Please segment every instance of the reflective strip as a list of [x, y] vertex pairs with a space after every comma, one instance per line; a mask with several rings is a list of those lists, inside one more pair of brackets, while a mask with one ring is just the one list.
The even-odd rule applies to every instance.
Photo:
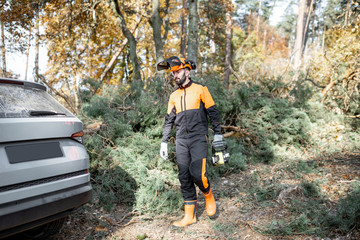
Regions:
[[206, 169], [206, 158], [203, 158], [202, 167], [202, 182], [205, 189], [208, 188], [209, 184], [208, 186], [208, 180], [206, 176], [205, 177]]
[[197, 201], [198, 200], [193, 200], [191, 201], [185, 201], [184, 204], [187, 205], [195, 205]]

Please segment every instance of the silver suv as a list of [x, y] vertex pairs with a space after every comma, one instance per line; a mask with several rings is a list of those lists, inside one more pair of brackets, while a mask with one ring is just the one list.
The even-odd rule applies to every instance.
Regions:
[[88, 171], [89, 165], [89, 158], [85, 148], [82, 143], [83, 127], [82, 122], [46, 92], [46, 87], [36, 83], [11, 79], [0, 78], [0, 239], [21, 232], [28, 238], [43, 238], [60, 230], [66, 216], [70, 214], [76, 209], [90, 200], [91, 194], [90, 176]]

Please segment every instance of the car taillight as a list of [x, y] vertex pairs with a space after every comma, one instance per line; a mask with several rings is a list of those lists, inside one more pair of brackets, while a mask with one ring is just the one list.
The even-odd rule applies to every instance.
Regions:
[[83, 131], [79, 131], [79, 132], [74, 133], [71, 135], [71, 139], [72, 138], [81, 143], [83, 143], [83, 139], [82, 138], [84, 134], [84, 133]]

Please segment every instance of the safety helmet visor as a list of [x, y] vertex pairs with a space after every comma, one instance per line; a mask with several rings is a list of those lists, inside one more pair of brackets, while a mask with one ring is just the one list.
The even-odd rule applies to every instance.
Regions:
[[169, 71], [174, 72], [187, 67], [191, 70], [192, 69], [190, 64], [186, 63], [185, 59], [176, 57], [177, 56], [173, 56], [169, 58], [164, 60], [164, 61], [158, 63], [157, 66], [157, 70], [159, 71], [168, 69]]

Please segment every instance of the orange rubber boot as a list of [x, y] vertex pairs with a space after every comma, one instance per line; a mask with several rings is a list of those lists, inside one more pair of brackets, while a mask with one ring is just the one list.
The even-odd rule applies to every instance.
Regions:
[[208, 216], [212, 216], [216, 214], [216, 203], [213, 195], [211, 191], [211, 188], [208, 193], [204, 194], [206, 202], [206, 211]]
[[184, 210], [185, 208], [185, 213], [183, 219], [180, 220], [172, 223], [173, 227], [183, 227], [196, 223], [196, 205], [197, 201], [195, 200], [193, 201], [185, 201]]

